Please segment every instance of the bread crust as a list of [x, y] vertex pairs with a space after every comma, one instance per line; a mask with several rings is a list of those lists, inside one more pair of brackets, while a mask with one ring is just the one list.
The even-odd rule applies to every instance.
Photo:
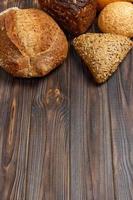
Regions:
[[109, 4], [101, 11], [101, 12], [98, 19], [98, 25], [101, 31], [105, 33], [110, 33], [122, 35], [132, 38], [133, 36], [133, 4], [129, 2], [114, 2]]
[[128, 52], [132, 49], [133, 45], [133, 42], [128, 38], [124, 36], [112, 34], [94, 33], [89, 33], [81, 35], [80, 36], [74, 39], [73, 43], [76, 50], [88, 67], [94, 78], [97, 83], [103, 83], [117, 70], [119, 65], [123, 60], [126, 56]]
[[96, 1], [94, 0], [67, 0], [61, 1], [63, 0], [39, 0], [41, 7], [46, 11], [59, 22], [62, 27], [76, 35], [83, 33], [87, 30], [92, 23], [96, 15]]
[[16, 10], [11, 10], [0, 17], [0, 34], [2, 38], [3, 42], [0, 46], [0, 58], [2, 67], [8, 72], [14, 76], [21, 77], [37, 77], [44, 76], [52, 70], [62, 63], [67, 56], [68, 48], [68, 43], [66, 38], [63, 32], [52, 18], [42, 11], [35, 9], [20, 9]]

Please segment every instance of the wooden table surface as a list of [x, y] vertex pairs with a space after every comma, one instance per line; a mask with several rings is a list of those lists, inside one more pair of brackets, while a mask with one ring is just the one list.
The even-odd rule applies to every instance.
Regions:
[[[133, 51], [130, 52], [127, 57], [113, 77], [106, 83], [100, 86], [95, 85], [90, 75], [87, 71], [84, 65], [71, 46], [68, 58], [63, 65], [44, 78], [28, 80], [13, 78], [5, 72], [0, 69], [0, 200], [133, 200], [133, 63]], [[29, 7], [37, 7], [37, 1], [27, 0], [0, 0], [0, 9], [3, 10], [9, 7], [18, 6], [22, 8]], [[94, 31], [93, 27], [90, 31]]]

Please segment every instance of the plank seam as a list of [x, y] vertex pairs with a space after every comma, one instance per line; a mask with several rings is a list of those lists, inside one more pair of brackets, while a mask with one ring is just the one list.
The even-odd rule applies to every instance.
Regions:
[[[109, 107], [109, 114], [110, 118], [109, 116], [110, 122], [110, 136], [111, 150], [111, 155], [112, 169], [112, 173], [113, 177], [112, 175], [113, 181], [113, 185], [114, 195], [114, 199], [117, 200], [116, 194], [115, 179], [115, 171], [114, 160], [114, 156], [113, 141], [113, 136], [111, 124], [112, 124], [111, 116], [110, 103], [108, 107]], [[109, 98], [109, 94], [108, 97], [108, 102], [110, 102]]]

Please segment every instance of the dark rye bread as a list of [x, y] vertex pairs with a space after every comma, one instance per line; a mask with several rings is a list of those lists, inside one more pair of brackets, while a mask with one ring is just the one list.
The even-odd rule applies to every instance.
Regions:
[[14, 76], [21, 77], [36, 77], [43, 76], [47, 74], [56, 67], [63, 62], [67, 55], [68, 49], [68, 44], [65, 35], [53, 19], [45, 13], [39, 10], [35, 9], [11, 9], [5, 12], [0, 15], [0, 40], [1, 38], [0, 47], [0, 63], [3, 69], [10, 73]]
[[39, 0], [41, 7], [51, 15], [55, 20], [59, 22], [59, 24], [69, 31], [73, 33], [74, 34], [80, 34], [85, 32], [89, 27], [92, 23], [96, 15], [96, 1], [94, 0]]

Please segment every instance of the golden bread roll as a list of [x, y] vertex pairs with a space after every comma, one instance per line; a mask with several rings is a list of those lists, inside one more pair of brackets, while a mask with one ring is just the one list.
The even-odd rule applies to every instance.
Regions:
[[122, 1], [133, 2], [133, 0], [97, 0], [98, 8], [99, 9], [101, 10], [102, 9], [107, 5], [110, 3], [118, 1]]
[[128, 38], [124, 36], [111, 34], [93, 33], [89, 33], [81, 35], [77, 38], [75, 38], [73, 43], [76, 50], [88, 67], [93, 76], [97, 83], [102, 83], [104, 82], [117, 70], [118, 66], [126, 56], [127, 54], [133, 46], [133, 42]]
[[23, 9], [13, 8], [1, 13], [0, 18], [0, 63], [2, 68], [14, 76], [19, 77], [38, 77], [43, 76], [47, 74], [52, 70], [62, 63], [67, 56], [68, 49], [68, 45], [67, 40], [63, 32], [52, 18], [44, 12], [37, 9]]
[[133, 38], [133, 4], [128, 2], [115, 2], [107, 5], [101, 12], [98, 19], [98, 25], [101, 31], [105, 33], [111, 33], [123, 35], [131, 38], [132, 36]]
[[57, 20], [62, 27], [63, 27], [74, 34], [80, 34], [85, 32], [89, 27], [92, 23], [96, 15], [96, 0], [64, 0], [66, 1], [58, 0], [55, 1], [51, 0], [39, 0], [41, 7]]

